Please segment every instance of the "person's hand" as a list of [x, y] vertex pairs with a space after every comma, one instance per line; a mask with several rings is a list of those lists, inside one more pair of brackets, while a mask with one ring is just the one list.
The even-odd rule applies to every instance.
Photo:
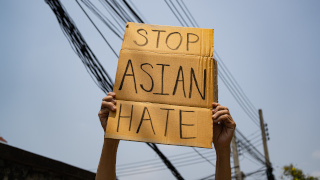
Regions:
[[107, 122], [109, 113], [111, 111], [116, 111], [116, 102], [115, 98], [116, 94], [113, 92], [109, 92], [106, 97], [105, 96], [102, 100], [101, 108], [98, 114], [102, 128], [106, 131]]
[[228, 108], [220, 105], [219, 103], [212, 103], [213, 108], [212, 112], [213, 126], [213, 141], [216, 151], [222, 151], [226, 149], [230, 148], [230, 144], [235, 130], [236, 124], [231, 116]]

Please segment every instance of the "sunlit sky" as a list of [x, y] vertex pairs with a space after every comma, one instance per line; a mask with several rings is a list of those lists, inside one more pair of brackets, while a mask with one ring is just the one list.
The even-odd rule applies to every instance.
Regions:
[[[251, 1], [216, 1], [202, 0], [196, 1], [186, 0], [185, 3], [201, 28], [215, 29], [215, 49], [256, 108], [263, 110], [264, 119], [268, 124], [270, 139], [268, 143], [270, 159], [275, 169], [276, 178], [280, 177], [282, 166], [292, 163], [309, 175], [320, 176], [320, 137], [318, 112], [320, 99], [319, 71], [320, 23], [320, 1], [315, 0]], [[49, 6], [43, 0], [31, 1], [0, 1], [0, 44], [1, 54], [0, 77], [0, 132], [10, 145], [72, 165], [95, 172], [97, 167], [103, 142], [103, 133], [97, 114], [100, 107], [101, 100], [105, 95], [93, 82], [77, 55], [72, 50]], [[114, 78], [117, 65], [117, 59], [83, 13], [75, 1], [61, 0], [90, 46], [110, 75]], [[179, 26], [179, 23], [164, 1], [131, 0], [147, 23], [154, 24]], [[223, 105], [228, 106], [239, 130], [249, 137], [259, 129], [242, 110], [220, 79], [219, 81], [219, 102]], [[157, 155], [144, 143], [120, 141], [117, 159], [120, 165], [144, 160], [157, 159]], [[177, 168], [186, 179], [197, 179], [213, 174], [215, 168], [206, 162]], [[168, 170], [121, 177], [119, 172], [119, 179], [175, 179]], [[253, 160], [247, 152], [240, 159], [240, 168], [245, 173], [252, 172], [263, 166], [258, 162]], [[191, 148], [165, 145], [159, 145], [160, 149], [170, 158], [182, 153], [194, 152]], [[97, 19], [92, 17], [118, 53], [122, 42], [118, 39]], [[267, 176], [253, 176], [247, 179], [265, 179]], [[210, 153], [207, 157], [214, 156], [214, 150], [199, 150]], [[259, 150], [263, 153], [261, 144], [257, 143]], [[99, 5], [99, 0], [92, 0], [95, 4]]]

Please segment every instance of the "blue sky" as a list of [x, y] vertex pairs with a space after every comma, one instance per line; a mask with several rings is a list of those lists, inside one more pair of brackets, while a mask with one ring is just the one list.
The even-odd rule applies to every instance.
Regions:
[[[320, 153], [319, 132], [320, 122], [317, 114], [320, 100], [319, 72], [320, 22], [319, 1], [313, 0], [301, 1], [295, 0], [273, 1], [216, 1], [203, 0], [199, 1], [184, 1], [201, 28], [213, 28], [215, 33], [215, 49], [254, 105], [263, 110], [264, 118], [269, 127], [270, 141], [268, 141], [270, 158], [276, 170], [275, 174], [278, 178], [283, 166], [292, 163], [309, 174], [320, 176]], [[100, 156], [103, 139], [103, 131], [100, 125], [97, 114], [104, 94], [93, 82], [78, 57], [72, 50], [49, 6], [43, 1], [18, 1], [0, 1], [0, 38], [1, 59], [0, 74], [1, 91], [0, 112], [0, 133], [11, 145], [85, 169], [95, 171]], [[62, 0], [62, 2], [72, 17], [88, 43], [111, 76], [115, 77], [117, 59], [106, 45], [75, 2]], [[180, 25], [163, 1], [138, 0], [133, 2], [149, 24]], [[219, 102], [229, 108], [237, 124], [237, 128], [248, 136], [259, 129], [252, 123], [236, 102], [220, 79], [219, 84]], [[157, 155], [143, 143], [121, 141], [119, 148], [118, 159], [119, 165], [143, 160], [156, 159]], [[192, 166], [178, 167], [179, 171], [188, 179], [196, 179], [212, 174], [215, 169], [206, 162]], [[141, 175], [125, 176], [120, 179], [174, 179], [168, 170], [164, 170]], [[241, 169], [246, 173], [253, 171], [261, 166], [249, 160], [250, 156], [246, 154], [240, 158]], [[168, 156], [192, 151], [191, 148], [160, 145], [161, 150]], [[122, 42], [108, 32], [108, 29], [95, 19], [98, 25], [114, 45], [115, 49], [119, 52]]]

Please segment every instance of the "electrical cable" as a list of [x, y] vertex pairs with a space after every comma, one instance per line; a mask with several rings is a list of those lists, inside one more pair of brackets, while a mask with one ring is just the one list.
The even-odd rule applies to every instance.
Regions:
[[[228, 83], [227, 80], [222, 73], [222, 71], [219, 72], [220, 76], [219, 77], [223, 80], [226, 85], [228, 89], [237, 101], [246, 114], [249, 116], [253, 123], [254, 122], [259, 128], [259, 124], [257, 121], [257, 116], [256, 112], [253, 111], [250, 105], [249, 105], [251, 101], [249, 103], [248, 100], [247, 101], [245, 97], [247, 97], [246, 95], [242, 95], [241, 92], [244, 94], [242, 89], [240, 90], [238, 90], [236, 85], [233, 82], [227, 73], [227, 70], [228, 72], [230, 71], [226, 68], [227, 69], [226, 71], [223, 66], [225, 66], [226, 67], [223, 62], [218, 54], [216, 52], [217, 58], [217, 59], [221, 60], [222, 63], [221, 63], [220, 66], [223, 67], [223, 72], [227, 75], [225, 75], [231, 83], [231, 84]], [[180, 20], [181, 17], [183, 21], [184, 21], [183, 17], [180, 15], [180, 19], [177, 14], [180, 14], [179, 12], [175, 13], [169, 4], [165, 1], [168, 6], [172, 12], [176, 17], [179, 21], [182, 26], [183, 24]], [[250, 151], [251, 155], [256, 159], [261, 162], [261, 158], [259, 157], [260, 153], [258, 150], [257, 152], [253, 151]], [[252, 145], [250, 142], [246, 142], [249, 144], [249, 148], [248, 146], [244, 144], [245, 147], [249, 150]], [[178, 11], [176, 8], [174, 9], [177, 11]], [[233, 76], [231, 77], [235, 80]], [[232, 83], [233, 86], [231, 86]], [[234, 85], [234, 90], [233, 88]], [[223, 63], [223, 65], [221, 65], [222, 64]]]
[[[225, 70], [224, 68], [224, 64], [219, 55], [216, 53], [217, 56], [220, 60], [222, 65], [219, 66], [223, 67], [222, 70], [226, 72], [226, 76], [229, 80], [230, 79], [231, 84], [233, 84], [235, 88], [233, 89], [234, 93], [230, 93], [234, 96], [234, 98], [238, 97], [237, 100], [238, 103], [245, 112], [254, 123], [259, 127], [259, 123], [257, 122], [258, 120], [253, 116], [257, 116], [257, 112], [250, 112], [253, 110], [249, 110], [245, 104], [247, 104], [250, 109], [250, 107], [248, 104], [249, 104], [246, 99], [245, 97], [247, 97], [246, 95], [242, 95], [239, 91], [243, 92], [243, 90], [238, 90], [238, 89], [231, 79], [227, 73], [228, 70]], [[171, 11], [179, 21], [182, 26], [184, 26], [184, 24], [188, 25], [178, 10], [173, 3], [169, 0], [175, 10], [175, 12], [166, 0], [165, 1], [167, 5], [170, 9]], [[181, 4], [177, 1], [180, 7], [181, 8], [186, 15], [187, 9], [186, 11], [182, 8]], [[229, 91], [231, 91], [231, 87], [233, 87], [230, 85]], [[192, 22], [190, 18], [188, 18], [190, 22]], [[182, 21], [183, 21], [185, 23], [182, 23]], [[233, 76], [232, 76], [234, 80], [235, 80]], [[225, 79], [225, 83], [227, 82]], [[182, 20], [181, 22], [180, 17]], [[239, 93], [239, 95], [236, 94]], [[243, 100], [244, 102], [244, 103], [242, 102]], [[189, 13], [191, 14], [190, 11]], [[236, 83], [238, 84], [237, 81]], [[239, 96], [240, 94], [240, 98]], [[218, 62], [219, 64], [219, 61]], [[219, 69], [218, 70], [219, 72]]]
[[[164, 170], [169, 168], [159, 168], [157, 169], [152, 169], [154, 170], [148, 169], [143, 169], [146, 171], [141, 171], [133, 173], [125, 174], [117, 173], [117, 176], [121, 177], [122, 176], [127, 176], [136, 174], [140, 174], [152, 172]], [[201, 159], [201, 160], [195, 162], [191, 162], [179, 165], [176, 165], [176, 167], [181, 167], [193, 165], [203, 163], [207, 161]]]
[[74, 22], [65, 9], [59, 0], [56, 1], [52, 0], [44, 0], [49, 6], [55, 15], [62, 31], [68, 40], [74, 52], [78, 55], [85, 67], [90, 76], [95, 83], [102, 91], [106, 93], [112, 90], [113, 86], [113, 82], [109, 75], [102, 66], [84, 39]]
[[79, 0], [76, 0], [77, 3], [87, 17], [93, 25], [95, 28], [99, 33], [109, 47], [118, 59], [119, 57], [118, 55], [110, 44], [106, 39], [99, 29], [97, 27], [95, 24], [84, 9], [83, 8], [79, 2], [77, 1]]
[[[161, 159], [150, 159], [152, 160], [147, 160], [135, 162], [129, 163], [118, 165], [117, 164], [117, 168], [121, 168], [131, 166], [140, 166], [145, 164], [152, 165], [154, 165], [150, 163], [158, 164], [156, 163], [161, 163], [159, 162], [155, 162], [153, 161], [158, 161]], [[181, 154], [174, 156], [168, 156], [168, 159], [169, 157], [171, 161], [174, 161], [182, 159], [186, 159], [193, 158], [194, 156], [194, 152], [189, 153]], [[210, 154], [213, 152], [205, 152], [202, 154]], [[182, 155], [186, 155], [188, 156], [183, 156]], [[183, 157], [179, 157], [181, 156], [182, 156]]]
[[171, 7], [168, 3], [167, 0], [164, 0], [167, 5], [171, 11], [177, 19], [182, 26], [184, 26], [181, 20], [180, 21], [180, 17], [179, 19], [178, 17]]
[[177, 2], [180, 7], [185, 15], [188, 19], [190, 23], [191, 23], [193, 27], [197, 27], [196, 26], [186, 12], [182, 6], [179, 2], [178, 0], [177, 1]]
[[199, 27], [199, 26], [193, 16], [190, 12], [187, 7], [183, 1], [184, 0], [181, 0], [181, 2], [184, 7], [189, 14], [191, 18], [195, 24], [196, 26], [194, 27]]
[[200, 153], [196, 148], [192, 147], [195, 152], [201, 157], [204, 159], [210, 164], [214, 167], [216, 167], [215, 164], [214, 164], [205, 157], [204, 158], [203, 154]]
[[[110, 29], [118, 38], [122, 39], [122, 34], [120, 30], [106, 17], [98, 10], [99, 9], [95, 7], [90, 1], [86, 0], [81, 0], [90, 10], [93, 13]], [[90, 20], [90, 18], [87, 14], [83, 9], [82, 6], [81, 8], [87, 16]], [[80, 4], [79, 6], [81, 6]]]
[[172, 4], [173, 9], [174, 8], [178, 15], [184, 23], [185, 25], [182, 26], [188, 26], [186, 27], [190, 26], [188, 24], [183, 17], [174, 4], [171, 0], [167, 0]]
[[124, 32], [125, 30], [125, 23], [123, 23], [123, 22], [120, 18], [119, 16], [115, 16], [114, 13], [110, 12], [113, 11], [111, 7], [103, 0], [99, 0], [102, 5], [110, 15], [117, 24], [122, 31]]
[[250, 107], [244, 97], [240, 92], [238, 88], [237, 88], [235, 84], [231, 79], [227, 72], [226, 71], [224, 66], [223, 68], [221, 61], [222, 63], [221, 59], [218, 61], [217, 61], [220, 66], [220, 70], [221, 68], [227, 78], [229, 79], [229, 82], [233, 85], [230, 87], [235, 87], [232, 89], [235, 89], [234, 93], [240, 98], [238, 99], [241, 99], [242, 104], [239, 106], [244, 106], [253, 118], [257, 125], [259, 122], [257, 113], [259, 111], [256, 111], [256, 112], [251, 110]]
[[253, 106], [251, 102], [247, 97], [243, 91], [241, 87], [235, 79], [229, 70], [220, 57], [217, 52], [218, 51], [214, 51], [215, 56], [219, 59], [220, 67], [222, 67], [223, 71], [225, 71], [225, 73], [229, 79], [230, 81], [236, 89], [238, 93], [244, 101], [245, 103], [257, 119], [259, 119], [258, 112], [254, 106]]
[[231, 85], [227, 81], [224, 76], [218, 68], [218, 75], [220, 78], [224, 83], [229, 91], [235, 99], [239, 104], [240, 106], [252, 121], [253, 122], [259, 127], [259, 124], [256, 122], [254, 117], [251, 117], [253, 116], [249, 113], [247, 108], [245, 107], [247, 106], [243, 106], [243, 103], [239, 98], [234, 92], [233, 86], [232, 88]]
[[[117, 172], [121, 173], [125, 173], [135, 171], [142, 170], [158, 168], [163, 167], [165, 166], [162, 164], [158, 164], [158, 163], [154, 165], [150, 164], [146, 164], [141, 166], [133, 166], [128, 168], [128, 167], [120, 169], [117, 168]], [[188, 165], [190, 165], [204, 162], [207, 160], [203, 159], [195, 158], [196, 159], [181, 160], [183, 161], [176, 162], [172, 161], [173, 164], [177, 167]], [[210, 160], [216, 160], [216, 158], [215, 157], [211, 157]], [[150, 167], [151, 166], [153, 167]]]

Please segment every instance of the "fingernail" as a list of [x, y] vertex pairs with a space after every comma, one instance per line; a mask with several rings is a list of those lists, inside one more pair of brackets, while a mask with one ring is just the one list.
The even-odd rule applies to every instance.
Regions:
[[112, 109], [114, 112], [116, 110], [116, 106], [113, 106]]

